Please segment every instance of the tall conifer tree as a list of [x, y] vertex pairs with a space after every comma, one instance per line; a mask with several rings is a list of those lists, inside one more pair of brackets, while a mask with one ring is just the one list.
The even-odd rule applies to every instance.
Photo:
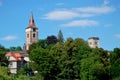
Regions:
[[59, 43], [63, 43], [64, 41], [63, 35], [61, 30], [59, 30], [58, 35], [58, 41]]

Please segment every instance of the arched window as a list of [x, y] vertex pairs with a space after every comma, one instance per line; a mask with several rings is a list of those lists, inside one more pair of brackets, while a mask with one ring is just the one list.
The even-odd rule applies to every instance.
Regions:
[[36, 34], [35, 36], [35, 32], [33, 35], [33, 38], [35, 38]]
[[27, 38], [29, 38], [29, 34], [27, 34]]

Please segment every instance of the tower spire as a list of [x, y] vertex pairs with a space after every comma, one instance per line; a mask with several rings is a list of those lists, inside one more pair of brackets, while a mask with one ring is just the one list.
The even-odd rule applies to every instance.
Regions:
[[31, 14], [29, 22], [29, 26], [34, 27], [35, 26], [34, 22], [33, 13], [31, 11]]
[[29, 21], [29, 24], [27, 28], [25, 29], [30, 28], [37, 28], [35, 25], [33, 15], [32, 11], [31, 13]]

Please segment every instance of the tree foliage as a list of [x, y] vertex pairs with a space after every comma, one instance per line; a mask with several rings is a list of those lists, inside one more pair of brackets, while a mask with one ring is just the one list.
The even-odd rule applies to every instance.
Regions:
[[63, 43], [64, 41], [63, 35], [61, 30], [59, 30], [58, 35], [58, 41], [59, 43]]
[[111, 66], [110, 69], [111, 75], [111, 79], [119, 80], [120, 78], [120, 48], [113, 48], [115, 49], [111, 52], [110, 57]]
[[7, 50], [10, 51], [21, 51], [22, 49], [20, 46], [14, 47], [15, 46], [11, 47]]
[[31, 51], [30, 56], [31, 60], [35, 61], [31, 63], [33, 63], [33, 64], [37, 65], [35, 69], [34, 67], [35, 70], [39, 72], [43, 77], [44, 75], [44, 79], [46, 80], [50, 79], [48, 80], [55, 80], [55, 73], [57, 73], [57, 71], [55, 63], [56, 63], [52, 55], [50, 55], [48, 50], [46, 49], [44, 49], [40, 47], [41, 48], [37, 48]]
[[52, 35], [50, 36], [48, 36], [47, 39], [47, 43], [48, 45], [57, 43], [57, 41], [58, 41], [56, 36]]
[[[80, 38], [72, 39], [73, 38], [68, 38], [63, 44], [59, 43], [59, 42], [55, 44], [53, 43], [51, 47], [46, 47], [38, 46], [38, 44], [34, 44], [34, 48], [30, 51], [30, 58], [32, 62], [30, 63], [32, 66], [32, 69], [37, 70], [42, 77], [43, 75], [44, 80], [79, 80], [101, 80], [106, 79], [104, 80], [109, 80], [110, 75], [109, 66], [110, 68], [109, 56], [108, 52], [100, 48], [94, 48], [96, 49], [91, 48], [87, 45], [86, 41]], [[46, 43], [41, 44], [44, 45], [46, 45]], [[32, 65], [33, 63], [35, 65]]]
[[[52, 36], [53, 37], [49, 36], [49, 38], [47, 37], [46, 39], [40, 40], [36, 43], [35, 43], [30, 46], [30, 50], [28, 51], [30, 59], [29, 68], [27, 64], [27, 67], [25, 66], [19, 70], [17, 75], [12, 75], [8, 76], [7, 72], [7, 68], [2, 66], [2, 67], [0, 70], [0, 79], [3, 80], [22, 80], [20, 79], [26, 80], [30, 79], [31, 80], [36, 80], [34, 79], [41, 80], [111, 80], [118, 80], [120, 79], [119, 75], [120, 77], [120, 48], [115, 48], [113, 51], [109, 52], [101, 48], [90, 48], [87, 43], [87, 42], [80, 38], [73, 39], [71, 38], [66, 39], [66, 41], [65, 42], [61, 44], [59, 41], [57, 43], [57, 38]], [[34, 75], [36, 76], [30, 77], [26, 75], [27, 71], [35, 71], [39, 72]], [[2, 53], [6, 52], [6, 48], [0, 45], [0, 53]], [[0, 59], [1, 63], [5, 59], [2, 57], [6, 54], [1, 54]], [[3, 70], [3, 74], [2, 72], [1, 70]]]
[[4, 46], [0, 45], [0, 66], [7, 66], [8, 65], [8, 61], [6, 57], [5, 56], [6, 52], [6, 48]]
[[[104, 66], [106, 65], [104, 61], [103, 60], [102, 61], [103, 57], [99, 55], [101, 54], [98, 49], [97, 51], [95, 50], [93, 50], [89, 55], [88, 53], [88, 57], [82, 59], [81, 62], [81, 79], [84, 80], [101, 80], [106, 79], [104, 80], [109, 80], [109, 71], [108, 70], [109, 66]], [[108, 62], [107, 60], [106, 63]]]

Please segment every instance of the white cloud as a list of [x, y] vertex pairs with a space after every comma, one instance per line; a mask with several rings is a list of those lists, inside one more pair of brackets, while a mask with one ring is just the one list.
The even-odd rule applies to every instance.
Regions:
[[44, 19], [53, 20], [65, 20], [77, 18], [83, 18], [95, 16], [109, 13], [114, 11], [115, 9], [115, 8], [108, 6], [102, 6], [98, 7], [81, 7], [68, 9], [60, 10], [55, 10], [48, 13], [44, 15]]
[[88, 7], [76, 8], [72, 9], [83, 13], [89, 13], [90, 15], [90, 13], [94, 15], [99, 14], [103, 14], [107, 13], [112, 12], [115, 10], [113, 7], [107, 6], [103, 6], [99, 7]]
[[119, 39], [120, 39], [120, 34], [116, 34], [115, 37]]
[[94, 14], [85, 13], [81, 13], [79, 17], [83, 18], [90, 17], [94, 16]]
[[15, 40], [19, 37], [15, 36], [6, 36], [2, 38], [0, 38], [0, 40], [7, 41]]
[[44, 19], [57, 20], [63, 20], [72, 19], [76, 17], [79, 17], [81, 15], [78, 13], [66, 10], [59, 10], [57, 11], [53, 11], [49, 13], [47, 13], [44, 17]]
[[98, 24], [100, 23], [94, 20], [76, 20], [71, 22], [70, 22], [66, 24], [63, 24], [60, 26], [65, 27], [87, 27], [100, 25]]

